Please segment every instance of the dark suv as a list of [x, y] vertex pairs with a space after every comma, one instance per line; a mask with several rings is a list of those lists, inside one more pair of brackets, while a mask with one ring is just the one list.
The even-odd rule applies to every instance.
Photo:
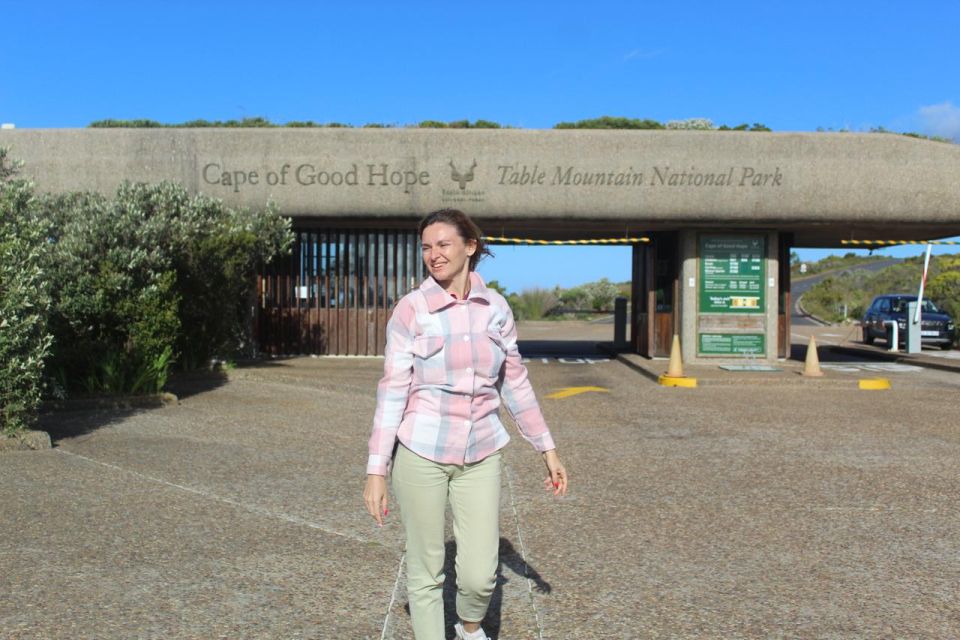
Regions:
[[[917, 296], [908, 294], [889, 294], [875, 297], [862, 320], [863, 342], [871, 345], [878, 336], [890, 343], [892, 330], [883, 322], [892, 320], [898, 322], [898, 343], [905, 345], [908, 303], [917, 301]], [[954, 340], [955, 332], [954, 320], [947, 314], [938, 309], [936, 305], [928, 299], [923, 299], [921, 313], [921, 342], [926, 345], [937, 345], [944, 349], [951, 349]]]

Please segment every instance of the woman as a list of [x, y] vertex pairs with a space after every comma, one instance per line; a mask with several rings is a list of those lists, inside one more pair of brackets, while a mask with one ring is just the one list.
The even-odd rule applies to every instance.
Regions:
[[385, 475], [392, 460], [392, 483], [399, 502], [407, 539], [408, 598], [416, 640], [443, 639], [444, 513], [449, 496], [457, 549], [457, 637], [470, 640], [487, 638], [480, 627], [494, 589], [499, 545], [499, 501], [502, 448], [510, 439], [499, 417], [500, 394], [523, 435], [543, 456], [548, 472], [544, 487], [558, 495], [566, 495], [568, 479], [530, 384], [516, 344], [517, 335], [513, 316], [503, 296], [486, 286], [474, 269], [481, 256], [488, 253], [478, 227], [461, 211], [445, 209], [429, 214], [419, 224], [423, 259], [431, 276], [397, 303], [387, 327], [385, 373], [378, 386], [377, 407], [371, 436], [364, 498], [367, 509], [380, 527], [389, 511]]

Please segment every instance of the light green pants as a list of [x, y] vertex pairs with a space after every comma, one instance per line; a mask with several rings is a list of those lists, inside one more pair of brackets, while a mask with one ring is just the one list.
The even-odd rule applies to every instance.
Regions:
[[462, 465], [436, 463], [416, 455], [401, 445], [393, 465], [392, 482], [406, 532], [406, 554], [408, 595], [414, 633], [417, 640], [441, 640], [445, 638], [442, 593], [445, 576], [443, 571], [445, 555], [444, 524], [448, 496], [453, 516], [453, 531], [457, 547], [456, 561], [457, 587], [456, 610], [461, 620], [472, 622], [483, 620], [494, 590], [499, 544], [499, 499], [501, 483], [501, 456], [498, 452], [477, 463]]

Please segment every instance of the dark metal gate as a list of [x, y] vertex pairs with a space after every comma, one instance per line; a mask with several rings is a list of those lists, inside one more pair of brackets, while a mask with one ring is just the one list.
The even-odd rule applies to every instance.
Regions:
[[417, 231], [362, 229], [316, 228], [297, 230], [297, 237], [291, 256], [266, 266], [257, 279], [258, 299], [255, 330], [260, 352], [272, 355], [383, 355], [386, 322], [395, 302], [425, 278]]

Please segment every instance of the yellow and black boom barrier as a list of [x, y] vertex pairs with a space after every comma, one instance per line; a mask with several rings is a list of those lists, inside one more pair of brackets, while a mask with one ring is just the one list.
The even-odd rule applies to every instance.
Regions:
[[549, 246], [572, 245], [620, 245], [650, 243], [650, 239], [646, 237], [618, 238], [588, 239], [564, 240], [544, 240], [497, 236], [483, 236], [483, 240], [492, 244], [505, 244]]
[[841, 244], [847, 246], [863, 246], [867, 247], [880, 246], [917, 245], [960, 245], [960, 241], [938, 240], [841, 240]]

